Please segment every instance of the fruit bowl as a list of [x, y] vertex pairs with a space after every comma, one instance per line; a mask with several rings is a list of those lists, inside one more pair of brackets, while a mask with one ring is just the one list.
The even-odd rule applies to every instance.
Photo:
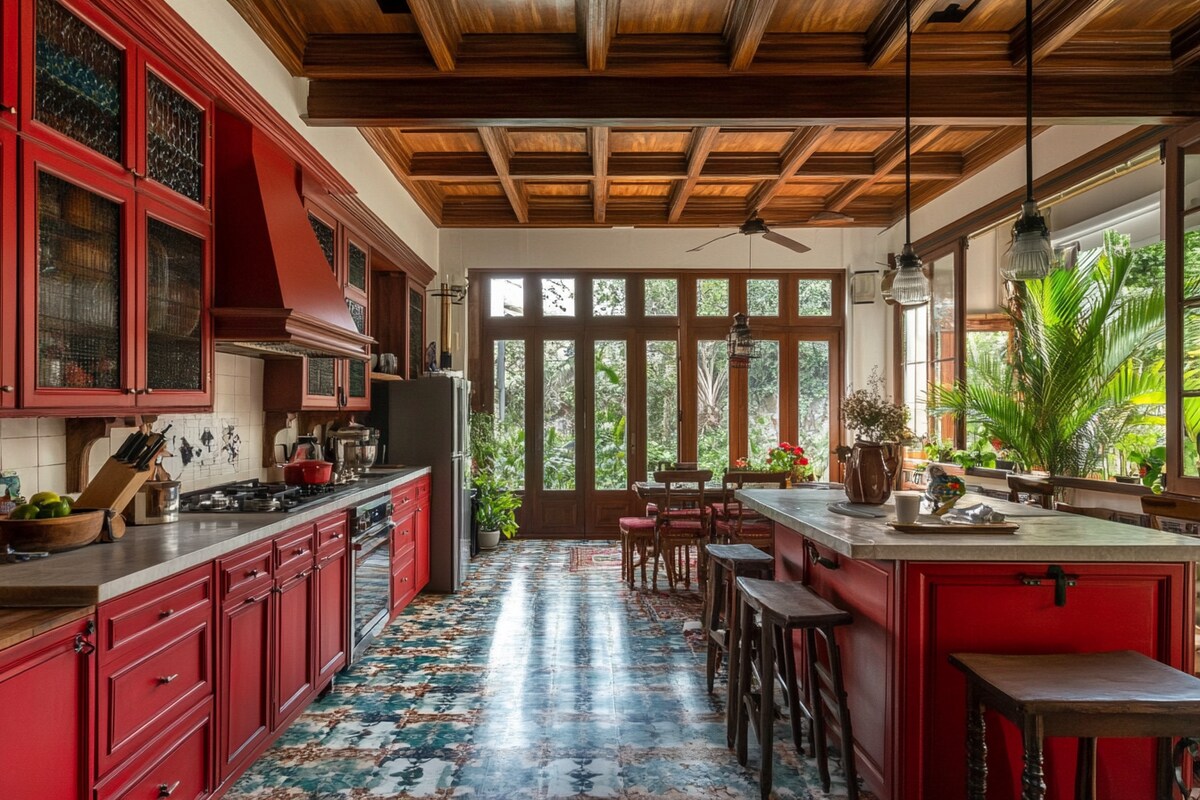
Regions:
[[96, 510], [77, 511], [68, 516], [53, 518], [20, 520], [14, 519], [0, 519], [0, 553], [3, 553], [6, 545], [19, 552], [60, 552], [81, 547], [96, 541], [102, 530], [106, 514], [104, 509]]

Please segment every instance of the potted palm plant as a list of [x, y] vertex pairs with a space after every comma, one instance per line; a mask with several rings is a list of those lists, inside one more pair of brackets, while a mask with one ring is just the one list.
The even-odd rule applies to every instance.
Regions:
[[481, 549], [493, 549], [498, 545], [501, 535], [507, 538], [513, 538], [518, 528], [515, 512], [521, 505], [521, 500], [517, 495], [501, 486], [492, 476], [490, 472], [485, 471], [476, 474], [473, 479], [473, 486], [477, 490], [476, 505], [476, 521], [479, 527], [479, 545]]

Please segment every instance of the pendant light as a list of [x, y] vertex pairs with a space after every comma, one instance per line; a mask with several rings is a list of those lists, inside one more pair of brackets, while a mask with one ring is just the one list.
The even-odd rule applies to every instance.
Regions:
[[914, 306], [926, 303], [930, 297], [930, 283], [923, 270], [922, 261], [916, 254], [911, 243], [911, 59], [912, 40], [910, 0], [905, 0], [906, 47], [905, 52], [905, 244], [896, 260], [897, 268], [891, 286], [891, 297], [901, 306]]
[[1034, 200], [1034, 185], [1032, 152], [1033, 102], [1033, 0], [1026, 0], [1025, 36], [1026, 91], [1026, 198], [1022, 206], [1022, 211], [1012, 230], [1012, 242], [1003, 259], [1001, 270], [1002, 277], [1009, 281], [1023, 281], [1043, 279], [1050, 271], [1054, 255], [1048, 228]]
[[[733, 316], [733, 323], [726, 338], [729, 362], [730, 368], [745, 368], [749, 366], [750, 360], [757, 357], [756, 346], [749, 324], [749, 318], [746, 313], [738, 312]], [[752, 273], [753, 253], [753, 236], [748, 236], [749, 251], [746, 290], [747, 299], [750, 289], [750, 277]]]

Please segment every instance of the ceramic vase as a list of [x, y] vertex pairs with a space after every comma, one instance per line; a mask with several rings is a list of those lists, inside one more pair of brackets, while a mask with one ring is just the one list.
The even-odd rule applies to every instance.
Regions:
[[879, 505], [887, 501], [891, 494], [894, 477], [899, 466], [898, 447], [891, 443], [880, 444], [870, 442], [856, 441], [846, 462], [844, 482], [846, 495], [851, 503]]

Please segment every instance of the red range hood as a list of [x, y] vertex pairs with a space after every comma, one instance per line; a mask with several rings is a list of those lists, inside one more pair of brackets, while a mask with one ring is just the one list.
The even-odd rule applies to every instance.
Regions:
[[358, 331], [345, 304], [345, 297], [318, 243], [299, 195], [296, 164], [261, 132], [236, 116], [218, 111], [216, 137], [216, 227], [215, 300], [212, 312], [217, 349], [271, 355], [333, 356], [365, 359], [374, 340]]

